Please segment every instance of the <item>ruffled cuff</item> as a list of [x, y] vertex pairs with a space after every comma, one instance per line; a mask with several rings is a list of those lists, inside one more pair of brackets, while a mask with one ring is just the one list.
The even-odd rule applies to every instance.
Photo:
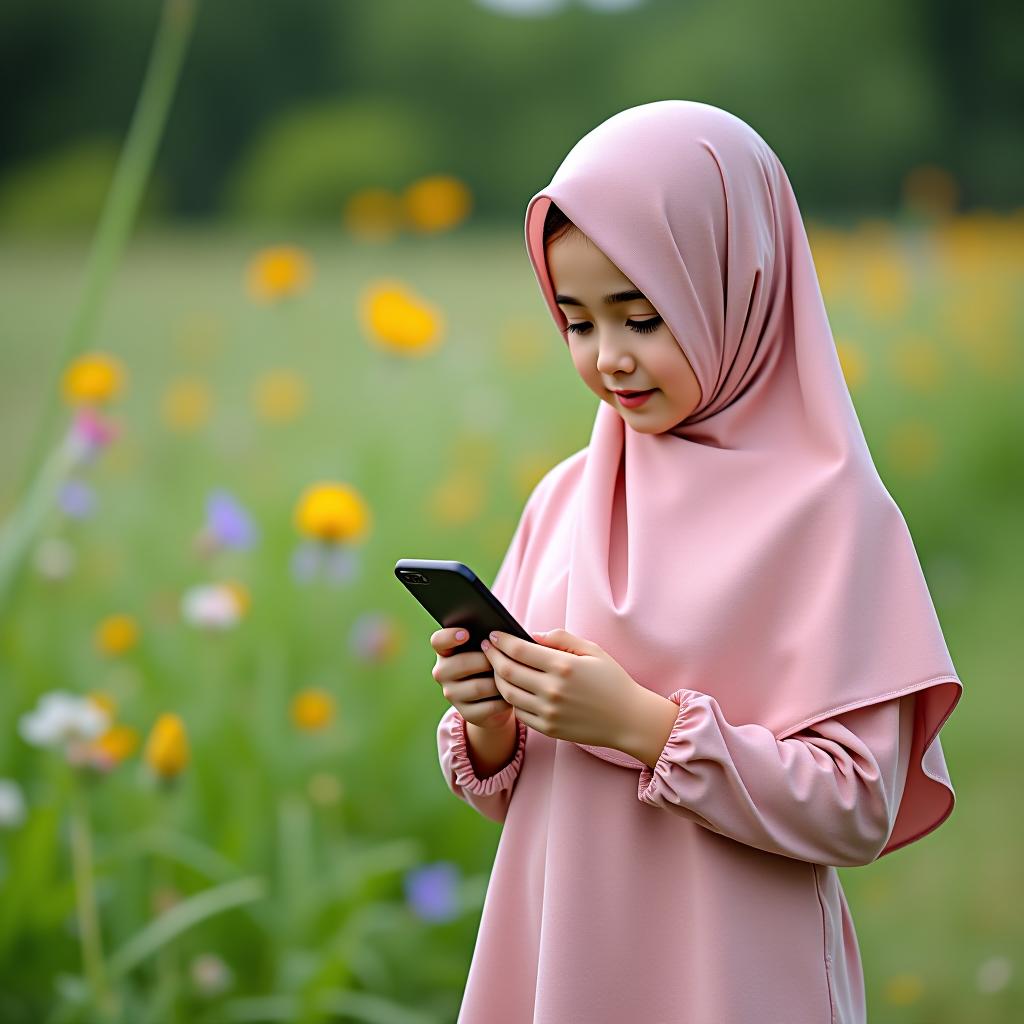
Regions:
[[703, 695], [695, 691], [681, 688], [668, 697], [680, 706], [669, 737], [653, 770], [646, 763], [642, 768], [638, 783], [638, 798], [642, 801], [653, 804], [655, 802], [652, 798], [660, 779], [665, 777], [672, 771], [673, 767], [685, 762], [684, 745], [693, 748], [692, 738], [686, 736], [692, 727], [692, 719], [688, 721], [688, 712], [693, 706], [694, 700]]
[[486, 796], [510, 787], [513, 783], [520, 770], [524, 754], [527, 725], [516, 717], [517, 733], [515, 754], [511, 762], [495, 774], [487, 777], [482, 777], [478, 775], [469, 757], [466, 733], [466, 721], [461, 714], [456, 711], [453, 720], [452, 734], [453, 742], [451, 749], [452, 765], [456, 781], [466, 792]]

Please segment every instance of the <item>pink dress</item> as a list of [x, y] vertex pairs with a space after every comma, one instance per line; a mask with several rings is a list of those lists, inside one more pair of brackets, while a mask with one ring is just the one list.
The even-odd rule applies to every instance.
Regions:
[[[854, 926], [835, 866], [869, 864], [886, 845], [895, 820], [908, 768], [914, 722], [914, 694], [839, 714], [780, 742], [762, 725], [728, 723], [713, 696], [682, 689], [671, 696], [681, 706], [654, 772], [623, 769], [519, 723], [514, 760], [489, 778], [478, 777], [467, 754], [463, 717], [451, 706], [440, 720], [437, 735], [441, 770], [455, 795], [502, 827], [457, 1024], [861, 1024], [867, 1020], [863, 974]], [[523, 621], [528, 630], [550, 627]]]

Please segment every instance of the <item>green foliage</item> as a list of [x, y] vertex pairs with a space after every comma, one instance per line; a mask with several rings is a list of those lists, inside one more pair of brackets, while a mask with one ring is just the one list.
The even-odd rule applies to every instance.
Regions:
[[339, 221], [345, 200], [357, 189], [375, 186], [401, 189], [419, 175], [444, 169], [443, 157], [435, 141], [437, 135], [428, 121], [409, 104], [393, 100], [370, 98], [327, 102], [296, 108], [272, 121], [255, 142], [228, 185], [224, 202], [228, 211], [243, 218], [289, 221]]
[[[74, 143], [56, 152], [43, 155], [12, 170], [0, 182], [0, 228], [21, 233], [60, 233], [70, 230], [88, 230], [95, 226], [116, 168], [119, 150], [117, 143], [106, 139], [91, 139]], [[167, 208], [166, 186], [154, 178], [144, 195], [140, 209], [140, 217], [153, 219]]]

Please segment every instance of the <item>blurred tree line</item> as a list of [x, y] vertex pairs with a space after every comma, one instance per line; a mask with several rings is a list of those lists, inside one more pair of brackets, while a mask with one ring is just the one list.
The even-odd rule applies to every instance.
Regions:
[[[1024, 5], [1010, 0], [970, 3], [953, 0], [862, 0], [857, 4], [810, 5], [804, 0], [730, 0], [651, 0], [631, 10], [602, 13], [575, 3], [544, 17], [505, 17], [472, 0], [201, 0], [196, 29], [144, 209], [151, 216], [334, 220], [348, 194], [364, 186], [402, 187], [420, 174], [442, 172], [460, 176], [474, 192], [477, 219], [519, 221], [528, 198], [546, 183], [573, 142], [618, 109], [661, 98], [690, 98], [721, 105], [754, 125], [785, 163], [804, 208], [854, 216], [896, 208], [905, 174], [916, 165], [937, 164], [954, 175], [961, 207], [1019, 205], [1024, 174], [1024, 138], [1019, 127], [1024, 98]], [[0, 139], [0, 226], [31, 229], [93, 223], [136, 99], [159, 11], [159, 0], [6, 0], [0, 10], [0, 65], [5, 82]]]

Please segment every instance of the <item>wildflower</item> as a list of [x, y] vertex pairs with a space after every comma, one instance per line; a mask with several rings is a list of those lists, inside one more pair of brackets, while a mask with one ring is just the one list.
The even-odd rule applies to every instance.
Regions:
[[77, 412], [72, 422], [65, 440], [65, 444], [71, 455], [74, 463], [85, 463], [94, 461], [99, 454], [114, 441], [120, 432], [118, 424], [86, 405]]
[[919, 1000], [923, 994], [924, 986], [921, 977], [915, 974], [904, 973], [892, 976], [885, 983], [884, 990], [886, 1001], [893, 1005], [902, 1006], [909, 1005]]
[[88, 698], [57, 690], [49, 692], [41, 697], [35, 709], [21, 716], [19, 720], [19, 732], [25, 741], [35, 746], [54, 748], [65, 747], [77, 741], [92, 741], [107, 730], [110, 721], [107, 712]]
[[320, 482], [307, 488], [300, 497], [294, 512], [294, 521], [299, 531], [305, 536], [329, 543], [363, 541], [368, 533], [370, 516], [369, 509], [362, 497], [355, 489], [347, 485], [331, 482]]
[[327, 806], [332, 806], [339, 803], [343, 794], [343, 784], [337, 776], [328, 772], [318, 772], [310, 777], [307, 784], [307, 792], [311, 800], [318, 805]]
[[265, 374], [256, 382], [252, 394], [252, 400], [258, 415], [265, 420], [282, 422], [294, 419], [302, 410], [306, 402], [306, 385], [304, 380], [298, 373], [285, 369], [276, 369]]
[[472, 203], [470, 190], [461, 180], [449, 175], [435, 175], [417, 180], [406, 189], [403, 197], [408, 221], [416, 229], [423, 232], [434, 232], [448, 229], [463, 221], [468, 216]]
[[85, 481], [78, 479], [68, 479], [62, 486], [58, 496], [58, 501], [62, 512], [71, 519], [86, 519], [93, 513], [96, 502], [95, 490]]
[[171, 382], [164, 393], [161, 403], [161, 414], [164, 421], [171, 429], [184, 432], [194, 430], [206, 423], [210, 416], [212, 404], [212, 397], [208, 383], [202, 377], [180, 377]]
[[1009, 957], [1002, 955], [989, 958], [979, 965], [976, 972], [976, 986], [979, 992], [990, 994], [1000, 991], [1006, 987], [1013, 975], [1013, 963]]
[[458, 889], [460, 874], [458, 866], [450, 861], [439, 861], [410, 870], [404, 875], [403, 886], [407, 902], [413, 912], [422, 919], [432, 923], [453, 920], [459, 913]]
[[386, 240], [397, 234], [402, 224], [404, 213], [402, 199], [390, 190], [383, 188], [368, 188], [359, 191], [349, 198], [344, 210], [343, 219], [345, 226], [353, 235], [370, 240]]
[[177, 777], [185, 768], [189, 759], [189, 747], [184, 722], [179, 716], [173, 713], [163, 713], [158, 718], [149, 735], [144, 754], [145, 759], [151, 770], [161, 779], [171, 779]]
[[66, 578], [73, 570], [76, 563], [76, 555], [74, 547], [65, 539], [57, 537], [52, 537], [42, 540], [35, 550], [34, 563], [36, 569], [45, 579], [56, 581]]
[[26, 815], [25, 799], [22, 790], [16, 781], [12, 779], [0, 779], [0, 827], [14, 828], [22, 824]]
[[196, 585], [188, 589], [183, 596], [181, 604], [181, 613], [186, 622], [201, 628], [225, 630], [235, 626], [241, 618], [248, 606], [248, 594], [239, 584], [211, 583]]
[[200, 535], [199, 544], [204, 553], [210, 553], [215, 550], [225, 548], [247, 549], [253, 545], [256, 539], [256, 530], [251, 518], [245, 509], [231, 494], [224, 490], [215, 490], [209, 494], [206, 503], [206, 520]]
[[365, 613], [355, 620], [349, 634], [349, 645], [352, 652], [358, 659], [370, 663], [384, 662], [397, 654], [401, 646], [401, 634], [395, 621], [385, 614]]
[[414, 296], [401, 285], [392, 281], [382, 281], [366, 290], [361, 303], [360, 314], [364, 327], [372, 338], [382, 347], [403, 355], [421, 355], [434, 349], [439, 341], [444, 324], [440, 310]]
[[319, 730], [329, 725], [334, 716], [335, 704], [334, 698], [328, 691], [318, 688], [307, 688], [296, 694], [291, 703], [291, 714], [293, 722], [298, 728], [308, 731]]
[[121, 363], [113, 356], [99, 351], [79, 356], [66, 368], [62, 380], [63, 393], [66, 401], [74, 405], [90, 405], [108, 402], [119, 394], [124, 386], [125, 372]]
[[301, 292], [307, 287], [312, 275], [312, 266], [308, 255], [296, 246], [282, 245], [263, 249], [250, 262], [247, 272], [247, 287], [250, 295], [254, 300], [262, 302], [273, 302]]
[[101, 653], [112, 656], [116, 656], [124, 653], [136, 645], [138, 638], [138, 627], [136, 621], [132, 616], [125, 614], [116, 614], [104, 618], [97, 627], [94, 637], [95, 646]]
[[206, 997], [216, 996], [227, 990], [233, 984], [233, 973], [223, 959], [212, 953], [206, 953], [196, 956], [191, 962], [189, 971], [192, 982], [199, 994]]

